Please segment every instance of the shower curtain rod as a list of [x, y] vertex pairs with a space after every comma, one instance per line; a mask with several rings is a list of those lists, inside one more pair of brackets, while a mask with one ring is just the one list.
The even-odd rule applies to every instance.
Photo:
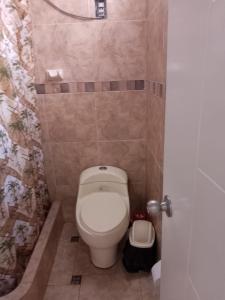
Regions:
[[89, 17], [81, 16], [67, 12], [62, 9], [56, 5], [50, 0], [44, 0], [47, 4], [56, 10], [63, 14], [72, 18], [81, 20], [85, 21], [96, 20], [100, 20], [99, 18], [95, 18]]

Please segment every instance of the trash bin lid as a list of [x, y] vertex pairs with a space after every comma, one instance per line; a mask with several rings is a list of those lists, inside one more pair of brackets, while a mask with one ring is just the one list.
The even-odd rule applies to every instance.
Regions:
[[151, 222], [143, 220], [136, 220], [138, 221], [134, 221], [129, 233], [129, 240], [131, 245], [135, 247], [142, 248], [150, 248], [153, 246], [155, 239], [155, 231], [153, 227]]

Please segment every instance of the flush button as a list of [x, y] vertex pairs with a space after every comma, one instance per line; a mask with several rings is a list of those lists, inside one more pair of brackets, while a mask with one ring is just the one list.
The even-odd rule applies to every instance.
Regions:
[[108, 169], [106, 168], [108, 167], [103, 166], [99, 167], [99, 170], [103, 171]]

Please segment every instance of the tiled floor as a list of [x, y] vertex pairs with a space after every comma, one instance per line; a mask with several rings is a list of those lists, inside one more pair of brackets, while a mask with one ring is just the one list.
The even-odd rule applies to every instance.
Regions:
[[[90, 261], [88, 250], [88, 247], [83, 243], [81, 239], [77, 242], [71, 242], [71, 237], [77, 235], [74, 225], [70, 223], [66, 223], [64, 226], [60, 241], [59, 243], [55, 260], [49, 280], [47, 289], [44, 300], [127, 300], [159, 300], [158, 296], [154, 295], [154, 289], [152, 280], [150, 275], [144, 273], [132, 274], [127, 273], [123, 268], [121, 261], [120, 259], [116, 265], [109, 269], [102, 270], [94, 267]], [[80, 285], [72, 285], [71, 282], [72, 275], [80, 275], [82, 276]]]

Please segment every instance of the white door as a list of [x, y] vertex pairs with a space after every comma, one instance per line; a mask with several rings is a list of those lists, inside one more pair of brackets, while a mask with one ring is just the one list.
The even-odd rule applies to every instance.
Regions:
[[168, 56], [167, 69], [166, 137], [165, 144], [165, 160], [164, 193], [171, 198], [173, 206], [173, 218], [163, 217], [161, 300], [225, 300], [225, 0], [169, 0]]

